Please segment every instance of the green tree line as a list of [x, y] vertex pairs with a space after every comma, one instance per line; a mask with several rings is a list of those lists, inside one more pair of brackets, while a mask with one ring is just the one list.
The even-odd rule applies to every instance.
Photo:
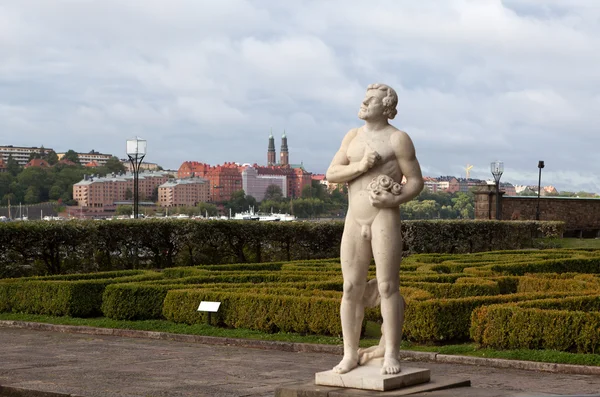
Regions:
[[58, 162], [58, 157], [54, 151], [42, 151], [42, 153], [32, 153], [29, 159], [39, 158], [47, 161], [50, 167], [31, 167], [25, 168], [19, 165], [10, 155], [6, 163], [6, 172], [0, 173], [0, 205], [8, 205], [9, 201], [13, 204], [21, 203], [26, 204], [33, 204], [51, 201], [58, 201], [68, 205], [76, 204], [72, 197], [73, 185], [82, 180], [85, 174], [96, 174], [102, 176], [114, 172], [124, 172], [125, 168], [118, 158], [112, 157], [104, 166], [91, 168], [80, 165], [75, 151], [69, 150], [64, 157], [75, 165]]
[[[269, 186], [262, 201], [258, 203], [254, 197], [246, 195], [243, 190], [234, 193], [231, 199], [223, 204], [228, 214], [230, 208], [235, 213], [246, 211], [251, 207], [258, 211], [265, 213], [291, 213], [300, 218], [335, 217], [344, 217], [348, 208], [348, 197], [346, 189], [328, 191], [326, 187], [317, 181], [312, 181], [311, 185], [304, 188], [300, 198], [284, 198], [280, 188], [274, 185]], [[402, 218], [406, 220], [437, 219], [474, 219], [474, 196], [471, 192], [467, 193], [458, 192], [453, 194], [444, 192], [432, 193], [425, 189], [417, 198], [401, 206]]]

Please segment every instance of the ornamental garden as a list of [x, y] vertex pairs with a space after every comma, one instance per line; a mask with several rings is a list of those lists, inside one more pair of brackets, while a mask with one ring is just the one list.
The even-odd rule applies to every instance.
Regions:
[[[118, 320], [165, 319], [176, 323], [195, 324], [209, 321], [207, 314], [196, 311], [201, 301], [222, 301], [219, 311], [210, 316], [211, 326], [322, 335], [340, 335], [339, 305], [341, 297], [342, 281], [339, 259], [335, 259], [343, 225], [339, 223], [266, 224], [255, 222], [202, 222], [173, 220], [169, 221], [79, 222], [32, 222], [1, 225], [0, 280], [0, 312], [79, 317], [105, 317]], [[497, 349], [547, 349], [583, 353], [596, 353], [600, 347], [600, 250], [537, 249], [541, 246], [550, 246], [561, 230], [561, 224], [546, 222], [445, 221], [441, 222], [405, 222], [406, 256], [401, 263], [400, 288], [407, 303], [403, 338], [420, 343], [443, 344], [469, 341]], [[381, 322], [378, 308], [367, 310], [365, 321]], [[375, 268], [372, 264], [369, 278], [375, 278]]]

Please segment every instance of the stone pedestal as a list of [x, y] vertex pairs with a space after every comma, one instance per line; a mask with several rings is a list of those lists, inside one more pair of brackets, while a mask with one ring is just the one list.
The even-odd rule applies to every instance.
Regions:
[[393, 375], [381, 375], [380, 370], [382, 365], [383, 359], [375, 359], [363, 366], [360, 366], [345, 374], [337, 374], [331, 370], [320, 372], [315, 374], [315, 385], [360, 389], [364, 390], [387, 391], [429, 382], [430, 380], [430, 369], [402, 367], [401, 372]]

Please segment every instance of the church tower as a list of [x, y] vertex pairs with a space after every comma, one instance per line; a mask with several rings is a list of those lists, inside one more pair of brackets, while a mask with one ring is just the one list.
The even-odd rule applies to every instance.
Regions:
[[267, 162], [267, 166], [271, 166], [276, 164], [276, 158], [275, 145], [274, 138], [271, 131], [269, 138], [268, 150], [267, 157], [268, 157]]
[[284, 129], [284, 132], [282, 136], [282, 140], [280, 154], [280, 165], [285, 166], [289, 165], [289, 155], [287, 141], [287, 137]]

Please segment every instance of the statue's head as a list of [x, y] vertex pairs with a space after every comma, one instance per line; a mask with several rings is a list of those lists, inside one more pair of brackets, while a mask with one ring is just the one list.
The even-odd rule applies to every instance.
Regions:
[[398, 101], [398, 97], [394, 89], [384, 84], [372, 84], [368, 86], [366, 96], [359, 112], [359, 118], [367, 120], [375, 117], [384, 116], [388, 119], [394, 119], [397, 113], [396, 109]]

